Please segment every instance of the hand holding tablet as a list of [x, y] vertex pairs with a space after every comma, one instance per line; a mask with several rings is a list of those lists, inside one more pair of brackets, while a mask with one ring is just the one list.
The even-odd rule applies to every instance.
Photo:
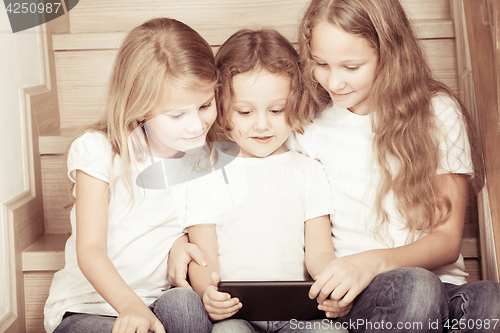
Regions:
[[235, 319], [244, 319], [248, 321], [281, 321], [294, 319], [299, 320], [306, 320], [321, 319], [325, 318], [325, 312], [318, 309], [318, 304], [316, 299], [310, 299], [308, 295], [310, 287], [315, 281], [223, 281], [218, 284], [218, 290], [221, 292], [227, 292], [233, 297], [237, 297], [244, 306], [235, 314], [230, 318]]

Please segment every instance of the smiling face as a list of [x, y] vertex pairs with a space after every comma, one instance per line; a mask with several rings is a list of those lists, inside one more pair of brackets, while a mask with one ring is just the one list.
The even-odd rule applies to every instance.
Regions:
[[290, 79], [285, 76], [276, 75], [263, 70], [238, 74], [233, 77], [233, 88], [234, 94], [229, 112], [231, 112], [229, 119], [231, 127], [229, 134], [240, 148], [243, 157], [263, 157], [283, 153], [287, 151], [283, 144], [291, 133], [291, 129], [285, 118], [286, 107], [290, 89]]
[[156, 105], [147, 115], [144, 123], [150, 146], [155, 156], [166, 158], [175, 156], [182, 152], [186, 152], [204, 146], [206, 136], [216, 117], [216, 110], [213, 85], [208, 85], [206, 89], [191, 91], [184, 88], [178, 88], [174, 86], [165, 86]]
[[336, 25], [331, 24], [321, 20], [311, 31], [311, 53], [313, 64], [313, 76], [329, 94], [334, 103], [338, 106], [349, 109], [353, 113], [364, 115], [370, 113], [370, 96], [378, 64], [378, 53], [369, 43], [366, 39], [351, 34]]

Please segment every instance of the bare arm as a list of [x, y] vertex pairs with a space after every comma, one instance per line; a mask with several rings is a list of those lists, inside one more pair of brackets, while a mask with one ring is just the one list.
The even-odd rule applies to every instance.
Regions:
[[187, 281], [188, 264], [193, 260], [200, 266], [206, 266], [206, 263], [202, 254], [197, 245], [189, 243], [188, 235], [186, 234], [177, 239], [172, 246], [171, 250], [169, 251], [168, 262], [168, 277], [171, 284], [180, 287], [191, 289], [192, 288]]
[[[328, 216], [322, 216], [305, 221], [305, 258], [306, 266], [310, 275], [316, 280], [318, 279], [327, 281], [325, 282], [322, 292], [329, 295], [334, 290], [332, 285], [327, 283], [330, 279], [334, 278], [334, 272], [331, 268], [332, 263], [337, 259], [334, 253], [331, 234], [331, 224]], [[327, 299], [318, 304], [319, 309], [326, 312], [326, 317], [338, 317], [346, 315], [352, 309], [352, 303], [340, 305], [338, 300], [333, 300]], [[315, 294], [312, 298], [316, 297]]]
[[326, 215], [311, 219], [305, 222], [305, 261], [307, 269], [310, 275], [315, 278], [323, 271], [326, 266], [336, 259], [333, 248], [331, 234], [331, 224], [328, 216]]
[[[387, 271], [404, 267], [420, 267], [431, 270], [450, 264], [456, 261], [459, 255], [465, 212], [467, 189], [466, 177], [458, 174], [447, 174], [439, 176], [439, 185], [442, 192], [450, 198], [452, 205], [452, 209], [449, 219], [436, 227], [427, 235], [410, 244], [395, 248], [371, 250], [340, 258], [332, 263], [332, 269], [335, 273], [335, 282], [330, 282], [335, 290], [331, 294], [331, 299], [340, 300], [339, 304], [344, 305], [351, 303], [358, 294], [365, 289], [376, 276]], [[311, 295], [318, 296], [319, 303], [330, 296], [322, 291], [327, 289], [323, 286], [328, 282], [323, 278], [319, 278], [311, 290]]]
[[206, 260], [207, 265], [203, 267], [194, 262], [189, 265], [189, 274], [191, 283], [193, 288], [198, 294], [202, 298], [205, 308], [211, 319], [216, 320], [221, 320], [229, 317], [233, 315], [241, 308], [241, 304], [237, 298], [233, 298], [227, 293], [218, 292], [217, 285], [220, 280], [219, 274], [217, 241], [216, 228], [215, 224], [203, 224], [189, 227], [189, 241], [198, 246]]
[[95, 178], [78, 169], [76, 175], [76, 248], [78, 264], [82, 272], [95, 289], [119, 314], [112, 333], [123, 332], [130, 326], [138, 332], [145, 332], [150, 331], [165, 333], [163, 326], [144, 303], [126, 283], [119, 274], [107, 254], [108, 203], [108, 183]]

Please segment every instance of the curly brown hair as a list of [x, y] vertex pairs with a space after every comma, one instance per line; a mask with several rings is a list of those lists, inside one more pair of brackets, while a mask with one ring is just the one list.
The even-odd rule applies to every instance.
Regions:
[[234, 76], [240, 74], [256, 70], [264, 70], [273, 74], [287, 76], [290, 80], [290, 93], [288, 97], [285, 114], [288, 125], [295, 131], [299, 133], [303, 133], [303, 125], [307, 124], [308, 120], [300, 116], [298, 112], [302, 94], [299, 63], [299, 55], [291, 43], [277, 31], [270, 29], [253, 30], [247, 29], [242, 29], [233, 34], [221, 47], [215, 56], [215, 60], [218, 76], [215, 90], [218, 104], [218, 126], [227, 134], [231, 128], [229, 112], [234, 94], [232, 85]]

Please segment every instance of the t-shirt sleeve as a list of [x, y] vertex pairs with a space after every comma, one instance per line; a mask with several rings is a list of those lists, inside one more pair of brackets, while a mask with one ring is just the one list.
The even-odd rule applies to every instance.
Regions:
[[333, 206], [331, 196], [329, 183], [323, 166], [320, 162], [311, 160], [314, 166], [315, 171], [312, 176], [306, 198], [305, 215], [305, 219], [306, 221], [313, 218], [325, 215], [334, 215], [335, 212]]
[[111, 148], [108, 141], [103, 134], [95, 132], [88, 132], [74, 140], [69, 150], [67, 160], [68, 176], [70, 180], [76, 183], [76, 170], [80, 170], [91, 176], [106, 182], [110, 184], [111, 174]]
[[469, 174], [473, 174], [473, 166], [469, 141], [465, 123], [459, 108], [458, 104], [449, 97], [440, 95], [434, 98], [433, 103], [437, 118], [437, 123], [439, 131], [440, 140], [439, 144], [440, 154], [440, 163], [438, 169], [438, 174], [452, 173]]

